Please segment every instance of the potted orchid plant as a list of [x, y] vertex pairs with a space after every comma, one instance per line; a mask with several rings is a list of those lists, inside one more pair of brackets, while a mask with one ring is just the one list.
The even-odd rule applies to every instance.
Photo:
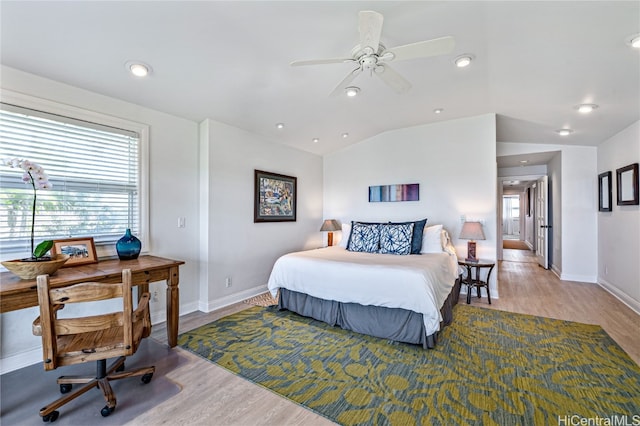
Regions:
[[21, 259], [23, 261], [44, 261], [51, 260], [50, 256], [45, 256], [53, 246], [53, 241], [49, 240], [43, 241], [34, 247], [35, 219], [36, 215], [37, 189], [47, 190], [52, 188], [52, 184], [49, 182], [47, 174], [41, 166], [28, 160], [13, 158], [15, 159], [4, 160], [3, 164], [9, 167], [22, 169], [23, 173], [22, 180], [27, 184], [31, 185], [33, 189], [33, 199], [31, 213], [31, 231], [30, 236], [31, 258]]
[[50, 189], [54, 186], [49, 182], [49, 178], [41, 166], [28, 160], [23, 160], [16, 158], [8, 160], [4, 160], [3, 164], [12, 168], [23, 169], [22, 181], [30, 185], [33, 189], [33, 203], [31, 209], [31, 257], [21, 260], [29, 262], [37, 262], [45, 260], [51, 260], [50, 256], [45, 256], [49, 250], [53, 247], [53, 241], [50, 240], [44, 241], [34, 247], [34, 238], [36, 222], [36, 203], [38, 196], [37, 189]]
[[50, 189], [52, 186], [43, 168], [37, 164], [30, 161], [16, 158], [2, 161], [1, 163], [12, 168], [20, 168], [23, 172], [22, 180], [33, 188], [33, 201], [31, 211], [31, 233], [30, 237], [31, 247], [31, 256], [23, 259], [4, 261], [0, 262], [5, 268], [22, 279], [33, 279], [40, 275], [50, 275], [55, 273], [69, 258], [68, 254], [58, 254], [54, 256], [45, 256], [53, 246], [53, 241], [50, 240], [44, 241], [34, 247], [35, 218], [36, 214], [37, 194], [37, 189]]

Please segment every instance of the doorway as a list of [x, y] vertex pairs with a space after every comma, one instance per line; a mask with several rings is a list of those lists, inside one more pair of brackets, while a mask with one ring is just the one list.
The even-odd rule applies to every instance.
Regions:
[[503, 240], [521, 240], [521, 210], [520, 208], [521, 202], [519, 193], [514, 195], [503, 195], [503, 201], [502, 230]]

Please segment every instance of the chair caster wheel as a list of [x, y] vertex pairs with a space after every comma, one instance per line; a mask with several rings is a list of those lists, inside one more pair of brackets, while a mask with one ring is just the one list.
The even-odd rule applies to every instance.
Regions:
[[146, 373], [148, 374], [144, 374], [141, 379], [144, 384], [148, 384], [151, 380], [153, 375], [153, 373]]
[[72, 389], [72, 384], [60, 384], [60, 393], [64, 394], [70, 392]]
[[43, 422], [54, 422], [59, 417], [59, 413], [58, 411], [54, 411], [47, 415], [42, 417]]
[[115, 409], [115, 407], [111, 408], [107, 406], [106, 406], [101, 409], [101, 415], [104, 417], [108, 417]]

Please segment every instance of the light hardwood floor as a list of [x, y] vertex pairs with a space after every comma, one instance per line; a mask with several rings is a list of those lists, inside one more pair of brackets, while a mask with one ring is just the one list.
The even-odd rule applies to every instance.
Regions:
[[[180, 385], [181, 392], [156, 408], [140, 416], [129, 424], [157, 425], [161, 424], [186, 425], [322, 425], [333, 423], [265, 389], [255, 385], [227, 371], [180, 348], [174, 348], [187, 359], [167, 377]], [[536, 264], [531, 252], [520, 250], [505, 250], [505, 260], [498, 265], [499, 299], [492, 299], [492, 306], [485, 299], [472, 298], [472, 305], [495, 309], [600, 325], [630, 356], [636, 363], [640, 364], [640, 316], [596, 284], [561, 281], [550, 271], [542, 269]], [[197, 312], [180, 318], [180, 333], [186, 331], [246, 308], [246, 304], [241, 303], [225, 309], [207, 314]], [[154, 326], [153, 337], [166, 343], [166, 333], [163, 325]], [[464, 303], [465, 299], [461, 297], [460, 302]]]

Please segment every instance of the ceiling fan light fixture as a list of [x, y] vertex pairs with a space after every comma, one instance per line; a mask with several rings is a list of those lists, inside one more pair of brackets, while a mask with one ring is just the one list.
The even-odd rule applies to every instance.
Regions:
[[587, 114], [598, 108], [598, 105], [594, 104], [581, 104], [576, 107], [577, 111], [583, 114]]
[[145, 77], [151, 73], [151, 67], [148, 65], [139, 61], [128, 61], [125, 66], [134, 76], [139, 77]]
[[473, 55], [468, 54], [464, 54], [455, 58], [454, 62], [457, 67], [462, 68], [466, 67], [470, 65], [474, 58]]
[[557, 133], [561, 136], [568, 136], [573, 133], [573, 130], [567, 128], [563, 128], [563, 129], [556, 130], [556, 134]]
[[349, 97], [354, 97], [358, 95], [360, 91], [360, 88], [355, 86], [345, 87], [345, 92], [348, 98]]

